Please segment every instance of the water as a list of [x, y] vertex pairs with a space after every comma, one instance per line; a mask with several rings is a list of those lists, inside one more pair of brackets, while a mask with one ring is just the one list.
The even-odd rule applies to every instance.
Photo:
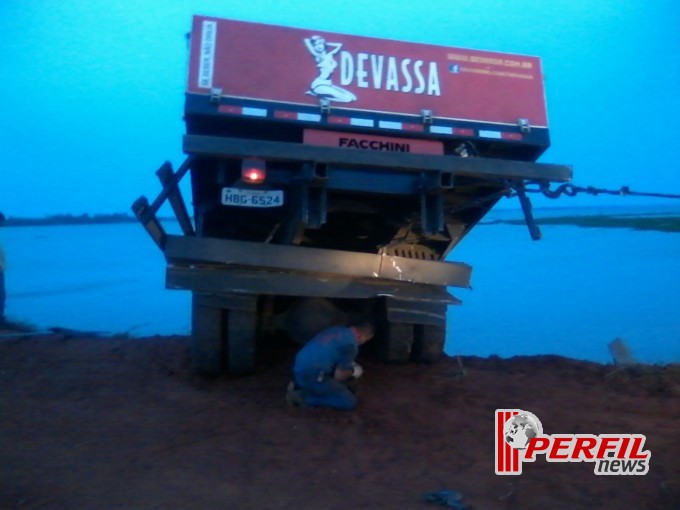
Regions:
[[556, 354], [602, 362], [611, 362], [607, 344], [618, 337], [625, 339], [638, 360], [652, 363], [679, 362], [680, 356], [680, 235], [657, 232], [563, 226], [542, 226], [543, 240], [531, 241], [526, 226], [480, 225], [453, 252], [451, 259], [472, 263], [472, 291], [451, 290], [464, 301], [463, 306], [449, 308], [448, 320], [447, 353], [454, 354], [499, 355], [503, 357], [527, 354]]
[[[543, 240], [531, 242], [525, 226], [491, 224], [477, 226], [449, 257], [473, 265], [472, 289], [450, 289], [465, 304], [449, 308], [446, 352], [450, 354], [509, 356], [539, 354], [556, 354], [602, 362], [611, 361], [606, 344], [619, 336], [627, 341], [637, 359], [648, 363], [680, 362], [680, 234], [613, 229], [582, 228], [569, 226], [542, 226]], [[190, 330], [190, 293], [164, 289], [164, 257], [138, 224], [2, 228], [0, 234], [7, 258], [8, 318], [23, 321], [42, 329], [54, 326], [106, 333], [128, 333], [133, 335], [188, 334]], [[493, 211], [487, 219], [519, 217], [517, 211]], [[171, 232], [177, 226], [165, 224]], [[548, 210], [536, 214], [555, 214]]]
[[24, 321], [41, 329], [56, 326], [105, 333], [125, 333], [133, 335], [172, 334], [187, 334], [190, 330], [190, 293], [164, 290], [165, 261], [162, 254], [139, 224], [102, 225], [43, 226], [6, 228], [0, 229], [7, 260], [6, 280], [8, 293], [6, 314], [11, 320]]

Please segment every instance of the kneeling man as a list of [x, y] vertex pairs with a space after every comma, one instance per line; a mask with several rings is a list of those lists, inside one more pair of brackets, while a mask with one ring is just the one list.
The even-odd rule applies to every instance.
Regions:
[[319, 333], [304, 345], [297, 355], [293, 369], [295, 388], [289, 388], [288, 402], [311, 406], [329, 407], [346, 410], [355, 409], [358, 399], [345, 383], [352, 378], [358, 378], [364, 371], [355, 361], [358, 351], [358, 347], [372, 338], [374, 334], [374, 328], [370, 323], [358, 322], [348, 327], [331, 327]]

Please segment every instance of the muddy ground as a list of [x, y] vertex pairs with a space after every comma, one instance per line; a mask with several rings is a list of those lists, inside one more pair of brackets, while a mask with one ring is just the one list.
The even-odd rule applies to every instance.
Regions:
[[[186, 337], [110, 338], [81, 337], [62, 334], [17, 336], [5, 331], [0, 339], [0, 509], [339, 509], [417, 509], [438, 508], [422, 499], [425, 493], [447, 489], [461, 491], [465, 504], [479, 510], [510, 509], [679, 509], [680, 497], [680, 366], [637, 367], [625, 369], [550, 356], [512, 358], [448, 358], [434, 365], [384, 365], [364, 358], [365, 374], [359, 385], [360, 408], [352, 413], [286, 407], [284, 394], [294, 350], [292, 346], [269, 357], [254, 376], [208, 380], [190, 374]], [[497, 476], [494, 472], [494, 411], [498, 408], [520, 408], [538, 415], [546, 433], [645, 433], [652, 456], [647, 476], [595, 476], [592, 463], [524, 463], [521, 476]]]

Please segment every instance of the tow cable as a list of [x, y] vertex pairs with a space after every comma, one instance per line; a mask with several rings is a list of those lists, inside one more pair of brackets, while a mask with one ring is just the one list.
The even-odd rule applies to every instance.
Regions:
[[553, 189], [550, 189], [550, 184], [546, 182], [532, 183], [526, 183], [530, 185], [537, 185], [537, 188], [528, 187], [524, 182], [514, 182], [509, 184], [508, 188], [513, 190], [504, 195], [509, 198], [515, 196], [519, 198], [520, 203], [530, 235], [533, 240], [539, 240], [542, 236], [541, 232], [533, 216], [532, 209], [532, 205], [526, 193], [542, 193], [546, 198], [555, 199], [559, 198], [563, 195], [573, 197], [581, 193], [596, 195], [604, 194], [622, 196], [642, 196], [646, 197], [680, 199], [680, 194], [676, 194], [652, 192], [640, 192], [631, 190], [628, 186], [623, 186], [616, 190], [610, 189], [599, 188], [591, 186], [583, 187], [568, 183], [560, 185]]

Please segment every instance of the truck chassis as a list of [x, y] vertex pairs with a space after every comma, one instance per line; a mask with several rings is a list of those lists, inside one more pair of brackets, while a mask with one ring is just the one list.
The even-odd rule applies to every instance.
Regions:
[[[572, 178], [569, 166], [502, 159], [357, 150], [315, 146], [285, 141], [258, 140], [190, 133], [184, 137], [183, 148], [188, 157], [175, 172], [167, 161], [157, 172], [163, 188], [152, 204], [143, 196], [133, 203], [133, 212], [167, 258], [166, 287], [192, 291], [192, 362], [195, 371], [206, 375], [249, 373], [257, 368], [259, 340], [281, 329], [300, 342], [322, 328], [340, 322], [351, 313], [369, 313], [378, 326], [374, 350], [386, 362], [436, 361], [444, 351], [447, 306], [461, 302], [448, 291], [448, 287], [469, 288], [471, 266], [444, 260], [454, 247], [502, 196], [517, 192], [533, 236], [537, 237], [531, 215], [531, 206], [523, 190], [527, 183], [567, 182]], [[227, 239], [218, 234], [230, 217], [218, 203], [212, 203], [200, 195], [202, 179], [216, 168], [232, 167], [254, 156], [286, 172], [286, 179], [296, 183], [290, 197], [294, 213], [271, 223], [254, 239]], [[400, 226], [374, 253], [360, 245], [345, 250], [333, 245], [333, 235], [318, 236], [328, 222], [335, 194], [365, 192], [365, 175], [373, 176], [372, 188], [389, 197], [415, 199], [414, 222]], [[168, 235], [157, 217], [158, 209], [168, 200], [184, 235]], [[177, 184], [189, 172], [192, 176], [195, 212], [193, 222]], [[305, 232], [316, 235], [315, 244], [305, 246]], [[211, 218], [215, 210], [221, 210], [219, 229]], [[287, 315], [295, 315], [295, 320], [276, 320]]]

